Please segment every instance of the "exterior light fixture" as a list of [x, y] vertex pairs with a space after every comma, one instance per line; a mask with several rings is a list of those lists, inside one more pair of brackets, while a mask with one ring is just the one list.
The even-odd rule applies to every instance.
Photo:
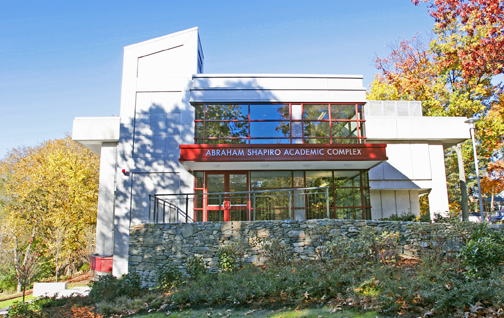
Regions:
[[218, 164], [212, 164], [211, 167], [216, 168], [220, 167], [220, 165]]
[[269, 167], [269, 164], [261, 164], [261, 167]]
[[349, 163], [345, 163], [344, 166], [346, 167], [350, 167], [353, 165]]
[[474, 161], [476, 173], [478, 189], [479, 200], [480, 206], [481, 220], [482, 224], [484, 221], [483, 202], [482, 198], [480, 181], [477, 154], [475, 140], [475, 124], [479, 119], [475, 118], [471, 118], [467, 120], [464, 122], [470, 125], [469, 131], [470, 130], [472, 141], [474, 156]]
[[312, 165], [310, 164], [303, 164], [304, 167], [309, 167]]

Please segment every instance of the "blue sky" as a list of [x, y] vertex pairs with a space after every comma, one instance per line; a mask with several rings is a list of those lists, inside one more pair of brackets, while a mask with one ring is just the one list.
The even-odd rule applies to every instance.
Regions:
[[0, 160], [10, 149], [25, 146], [34, 146], [46, 140], [60, 138], [71, 132], [73, 118], [78, 117], [111, 116], [119, 114], [123, 47], [132, 44], [193, 27], [198, 26], [205, 57], [204, 67], [205, 73], [262, 73], [351, 74], [364, 75], [364, 85], [368, 87], [375, 73], [374, 56], [386, 56], [390, 50], [387, 46], [402, 38], [409, 39], [419, 32], [428, 38], [433, 22], [424, 4], [416, 7], [408, 0], [354, 0], [300, 1], [296, 0], [242, 1], [194, 1], [156, 0], [148, 1], [110, 0], [104, 1], [0, 0]]

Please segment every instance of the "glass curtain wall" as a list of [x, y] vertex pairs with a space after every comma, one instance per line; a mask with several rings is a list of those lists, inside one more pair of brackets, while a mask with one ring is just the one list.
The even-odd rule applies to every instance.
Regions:
[[200, 104], [195, 106], [196, 110], [195, 129], [195, 144], [267, 144], [290, 143], [298, 144], [361, 143], [365, 142], [364, 123], [362, 116], [362, 104]]
[[[250, 190], [269, 190], [311, 187], [329, 187], [329, 196], [330, 218], [341, 219], [371, 219], [368, 172], [359, 170], [338, 170], [296, 171], [249, 171]], [[325, 192], [321, 201], [319, 196], [302, 195], [294, 190], [292, 203], [293, 215], [289, 215], [288, 206], [288, 197], [285, 193], [275, 192], [265, 195], [259, 195], [255, 201], [255, 220], [281, 220], [293, 217], [297, 219], [321, 219], [327, 217]], [[195, 196], [194, 216], [197, 221], [214, 221], [218, 220], [217, 212], [207, 207], [205, 209], [204, 204], [211, 205], [210, 200], [204, 201], [201, 196]], [[207, 178], [206, 183], [212, 186], [216, 183], [214, 179], [219, 177], [219, 174], [213, 173], [195, 172], [195, 193], [213, 192], [217, 189], [205, 189], [205, 177]], [[232, 216], [232, 220], [249, 220], [246, 212], [242, 211], [235, 211], [240, 213]], [[247, 202], [238, 202], [245, 206]], [[253, 203], [249, 203], [250, 208]], [[207, 214], [205, 218], [205, 210]]]

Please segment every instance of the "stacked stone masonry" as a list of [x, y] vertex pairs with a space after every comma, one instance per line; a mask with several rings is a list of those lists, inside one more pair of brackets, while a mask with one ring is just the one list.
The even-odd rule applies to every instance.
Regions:
[[[422, 223], [410, 222], [341, 220], [318, 220], [251, 221], [231, 222], [208, 222], [165, 224], [138, 224], [130, 228], [129, 263], [129, 271], [135, 271], [141, 276], [145, 286], [151, 287], [156, 285], [157, 269], [171, 262], [183, 269], [187, 258], [193, 255], [198, 255], [202, 257], [209, 268], [215, 270], [218, 264], [217, 254], [219, 247], [239, 239], [250, 242], [253, 236], [263, 237], [278, 238], [287, 244], [292, 260], [312, 260], [316, 257], [315, 249], [321, 242], [310, 237], [310, 228], [327, 225], [334, 236], [350, 237], [357, 236], [365, 226], [376, 227], [379, 231], [400, 232], [400, 240], [397, 253], [408, 256], [416, 255], [421, 247], [428, 245], [420, 230]], [[259, 249], [251, 244], [246, 257], [246, 261], [255, 265], [262, 265], [264, 260], [261, 256]], [[448, 229], [449, 225], [437, 224], [444, 229]]]

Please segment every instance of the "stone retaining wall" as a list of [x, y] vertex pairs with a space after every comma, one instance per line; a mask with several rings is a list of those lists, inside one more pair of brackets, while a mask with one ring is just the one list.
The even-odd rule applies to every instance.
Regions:
[[[164, 224], [146, 224], [134, 225], [130, 230], [129, 263], [129, 271], [136, 271], [142, 278], [146, 286], [155, 286], [156, 282], [157, 268], [170, 261], [182, 268], [188, 256], [197, 255], [202, 256], [207, 266], [214, 269], [218, 263], [217, 250], [222, 246], [240, 238], [246, 240], [255, 235], [259, 237], [273, 237], [281, 239], [287, 244], [293, 260], [310, 259], [315, 259], [315, 249], [320, 242], [311, 238], [308, 234], [311, 228], [327, 225], [332, 235], [351, 237], [358, 235], [364, 226], [374, 227], [381, 231], [399, 231], [401, 236], [399, 254], [413, 255], [417, 253], [421, 245], [426, 246], [424, 235], [420, 230], [422, 223], [410, 222], [340, 220], [324, 219], [303, 221], [297, 220], [271, 221], [249, 221]], [[251, 244], [246, 257], [246, 261], [260, 266], [262, 260], [259, 249]], [[443, 231], [450, 226], [443, 224], [437, 224]]]

